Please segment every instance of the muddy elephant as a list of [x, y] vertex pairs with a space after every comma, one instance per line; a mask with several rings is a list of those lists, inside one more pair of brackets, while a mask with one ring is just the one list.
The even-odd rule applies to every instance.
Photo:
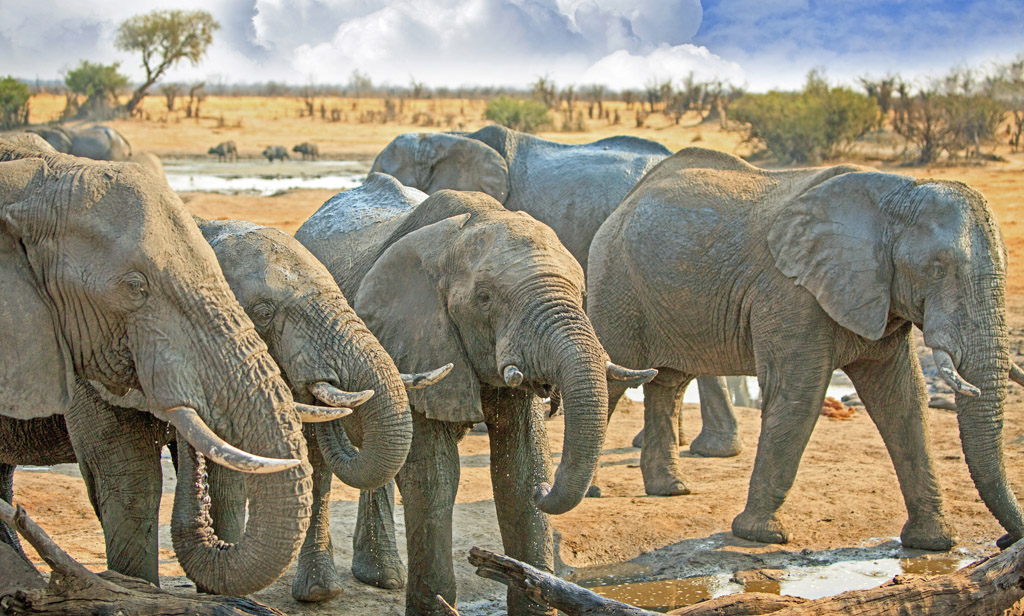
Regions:
[[[485, 192], [504, 204], [507, 209], [526, 212], [552, 228], [566, 247], [588, 272], [590, 245], [597, 230], [644, 174], [672, 152], [655, 141], [626, 136], [618, 136], [580, 145], [562, 144], [492, 124], [474, 133], [407, 133], [395, 138], [376, 158], [371, 171], [388, 173], [404, 184], [431, 193], [441, 189], [474, 190]], [[742, 449], [730, 400], [721, 380], [709, 376], [698, 378], [702, 405], [702, 431], [692, 442], [690, 450], [702, 456], [725, 457], [737, 455]], [[646, 485], [648, 494], [675, 495], [688, 493], [684, 483], [665, 486]], [[591, 495], [600, 495], [596, 485]]]
[[268, 162], [273, 163], [275, 159], [283, 161], [291, 158], [284, 146], [277, 145], [275, 146], [268, 146], [262, 151], [262, 155], [268, 159]]
[[30, 129], [44, 138], [57, 151], [95, 160], [110, 161], [127, 161], [132, 154], [132, 149], [129, 143], [119, 132], [112, 128], [98, 124], [83, 128], [66, 128], [62, 126], [49, 126]]
[[[407, 614], [438, 613], [437, 593], [453, 603], [456, 592], [452, 559], [452, 515], [459, 475], [458, 442], [474, 422], [487, 422], [491, 448], [491, 475], [505, 551], [550, 572], [554, 566], [552, 534], [547, 515], [570, 511], [585, 495], [598, 461], [606, 423], [606, 358], [583, 311], [583, 271], [549, 228], [523, 213], [508, 211], [486, 194], [442, 190], [401, 214], [401, 202], [412, 192], [385, 174], [371, 174], [362, 187], [337, 195], [317, 211], [295, 234], [328, 268], [360, 314], [403, 371], [422, 371], [442, 360], [456, 364], [450, 375], [435, 387], [409, 393], [413, 412], [413, 441], [408, 460], [397, 477], [405, 508], [409, 565], [406, 605]], [[552, 486], [544, 410], [533, 404], [534, 393], [546, 395], [553, 386], [560, 389], [568, 434]], [[402, 566], [397, 553], [382, 554], [382, 544], [371, 544], [370, 537], [394, 532], [392, 528], [359, 528], [355, 540], [357, 559], [383, 569]], [[380, 520], [379, 508], [390, 510], [389, 494], [382, 490], [361, 495], [359, 521]], [[510, 592], [509, 614], [538, 609], [525, 594]], [[379, 524], [391, 525], [390, 513]]]
[[763, 171], [731, 155], [699, 148], [684, 149], [651, 171], [600, 229], [592, 245], [588, 312], [601, 340], [614, 361], [651, 365], [661, 369], [645, 402], [645, 434], [641, 464], [645, 476], [663, 482], [680, 480], [674, 449], [674, 400], [691, 377], [702, 374], [757, 374], [762, 394], [762, 427], [745, 509], [732, 521], [735, 535], [760, 542], [785, 543], [789, 534], [777, 514], [791, 486], [834, 370], [846, 371], [890, 452], [909, 515], [900, 535], [904, 546], [943, 551], [955, 543], [954, 532], [945, 519], [927, 442], [925, 385], [911, 336], [913, 326], [921, 328], [943, 379], [955, 390], [963, 453], [980, 496], [1008, 534], [997, 542], [1003, 547], [1024, 535], [1022, 512], [1007, 480], [1002, 445], [1002, 424], [1008, 374], [1020, 378], [1008, 355], [1005, 301], [1006, 247], [986, 199], [963, 183], [919, 179], [853, 166]]
[[211, 249], [173, 191], [135, 165], [89, 161], [69, 156], [21, 149], [0, 143], [0, 338], [4, 339], [0, 388], [4, 394], [0, 414], [23, 420], [62, 412], [74, 435], [74, 424], [110, 427], [110, 440], [93, 442], [78, 452], [80, 462], [102, 470], [95, 482], [103, 524], [110, 536], [148, 537], [139, 550], [112, 551], [110, 564], [119, 572], [157, 582], [156, 522], [139, 513], [135, 490], [123, 490], [126, 484], [142, 490], [152, 479], [144, 464], [135, 463], [151, 454], [152, 444], [135, 450], [110, 418], [77, 413], [82, 379], [88, 379], [118, 396], [143, 391], [153, 418], [168, 421], [207, 459], [254, 473], [245, 483], [251, 507], [245, 537], [235, 544], [212, 544], [203, 491], [204, 461], [183, 443], [182, 478], [175, 504], [175, 518], [183, 523], [178, 551], [182, 567], [197, 584], [224, 594], [245, 594], [263, 587], [279, 577], [300, 549], [311, 505], [310, 469], [295, 403], [279, 371], [229, 287]]
[[319, 149], [316, 143], [310, 142], [303, 142], [292, 147], [292, 151], [301, 154], [303, 160], [309, 159], [314, 161], [319, 158]]
[[208, 149], [208, 154], [213, 155], [217, 155], [219, 161], [237, 161], [238, 157], [237, 146], [233, 140], [227, 140]]

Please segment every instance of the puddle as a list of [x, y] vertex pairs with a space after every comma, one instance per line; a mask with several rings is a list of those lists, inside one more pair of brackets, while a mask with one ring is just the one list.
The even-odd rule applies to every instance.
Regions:
[[[840, 400], [843, 396], [855, 393], [855, 389], [847, 376], [842, 371], [836, 370], [833, 375], [825, 395]], [[683, 402], [697, 404], [699, 400], [697, 381], [693, 380], [688, 386], [683, 397]], [[759, 400], [760, 396], [760, 391], [756, 377], [746, 376], [747, 387], [752, 399]], [[627, 390], [625, 394], [629, 399], [639, 402], [644, 400], [642, 387]]]
[[835, 562], [830, 564], [792, 567], [786, 569], [758, 570], [674, 579], [650, 580], [655, 573], [655, 567], [628, 562], [617, 565], [584, 568], [574, 571], [568, 580], [588, 588], [605, 597], [652, 611], [664, 612], [693, 604], [706, 599], [742, 592], [759, 592], [815, 599], [852, 590], [861, 590], [876, 587], [901, 574], [928, 575], [942, 575], [951, 573], [971, 563], [972, 559], [955, 556], [922, 556], [910, 558], [883, 558]]
[[187, 162], [169, 161], [163, 165], [168, 183], [174, 191], [212, 192], [226, 194], [256, 194], [260, 196], [268, 196], [287, 190], [301, 188], [343, 190], [357, 187], [366, 179], [367, 163], [355, 161], [322, 161], [271, 163], [264, 161], [241, 161], [234, 163]]

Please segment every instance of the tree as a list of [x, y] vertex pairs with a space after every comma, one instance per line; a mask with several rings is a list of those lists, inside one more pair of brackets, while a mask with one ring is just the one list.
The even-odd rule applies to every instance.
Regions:
[[534, 100], [521, 100], [503, 96], [490, 101], [485, 111], [485, 118], [514, 130], [531, 133], [549, 122], [548, 109], [544, 104]]
[[143, 67], [146, 73], [145, 80], [133, 93], [131, 99], [124, 107], [130, 115], [146, 95], [149, 88], [161, 78], [165, 72], [181, 60], [189, 60], [195, 67], [213, 41], [213, 32], [221, 27], [207, 11], [158, 10], [142, 15], [134, 16], [122, 22], [118, 29], [114, 46], [124, 51], [141, 52]]
[[[69, 108], [65, 109], [64, 115], [87, 115], [98, 119], [108, 117], [117, 105], [118, 92], [128, 85], [128, 78], [118, 72], [119, 62], [107, 65], [82, 60], [77, 68], [67, 71], [64, 79], [66, 87], [73, 96], [68, 98]], [[85, 97], [84, 104], [80, 98]]]
[[0, 80], [0, 129], [4, 130], [14, 128], [28, 123], [29, 106], [28, 102], [31, 95], [27, 86], [10, 75]]
[[558, 96], [556, 87], [553, 81], [547, 76], [538, 76], [537, 81], [532, 84], [532, 95], [534, 99], [544, 105], [546, 109], [552, 109], [558, 104]]

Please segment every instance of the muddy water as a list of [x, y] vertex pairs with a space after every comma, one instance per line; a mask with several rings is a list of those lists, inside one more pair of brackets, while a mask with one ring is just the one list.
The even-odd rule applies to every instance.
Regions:
[[796, 596], [813, 599], [849, 591], [876, 587], [901, 574], [928, 575], [949, 574], [973, 561], [956, 555], [926, 556], [839, 561], [822, 565], [794, 566], [783, 569], [756, 570], [672, 579], [650, 579], [658, 570], [653, 566], [634, 563], [579, 569], [568, 578], [608, 598], [650, 610], [664, 612], [718, 596], [742, 592], [757, 592]]

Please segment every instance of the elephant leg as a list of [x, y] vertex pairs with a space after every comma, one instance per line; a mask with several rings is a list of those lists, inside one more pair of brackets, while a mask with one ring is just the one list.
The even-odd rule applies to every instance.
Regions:
[[460, 463], [457, 443], [469, 428], [469, 424], [452, 424], [430, 419], [413, 410], [413, 437], [406, 463], [397, 476], [398, 486], [403, 496], [408, 550], [409, 578], [406, 588], [406, 615], [413, 616], [424, 614], [444, 615], [435, 598], [439, 594], [451, 605], [455, 606], [457, 594], [452, 553], [452, 519], [456, 493], [460, 476]]
[[832, 370], [828, 357], [816, 356], [828, 349], [827, 340], [822, 340], [787, 350], [791, 353], [764, 353], [772, 359], [770, 365], [759, 366], [759, 378], [763, 399], [762, 425], [745, 508], [732, 522], [732, 532], [739, 537], [764, 543], [788, 543], [788, 533], [776, 515], [792, 485], [803, 453], [821, 409]]
[[[11, 464], [0, 463], [0, 498], [9, 504], [13, 504], [13, 477], [16, 466]], [[22, 549], [18, 535], [16, 531], [5, 523], [0, 520], [0, 541], [10, 546], [28, 562], [30, 561]]]
[[307, 442], [309, 460], [312, 467], [313, 501], [310, 525], [299, 554], [297, 568], [292, 584], [292, 596], [296, 601], [315, 602], [325, 601], [337, 596], [342, 592], [342, 584], [335, 567], [329, 524], [329, 510], [332, 475], [321, 453], [317, 443], [315, 430], [309, 424], [302, 429]]
[[353, 556], [352, 571], [354, 576], [363, 583], [387, 589], [396, 589], [405, 586], [406, 570], [399, 554], [394, 524], [395, 482], [389, 482], [386, 486], [372, 491], [361, 491], [360, 496], [357, 521], [353, 539]]
[[[536, 507], [533, 497], [535, 487], [543, 483], [551, 483], [551, 460], [544, 418], [531, 407], [532, 394], [510, 389], [491, 389], [482, 396], [487, 419], [491, 453], [491, 476], [498, 521], [505, 554], [549, 573], [554, 573], [553, 535], [548, 516]], [[531, 614], [554, 614], [555, 610], [533, 599], [522, 591], [509, 588], [507, 596], [507, 613], [511, 616]]]
[[654, 380], [644, 386], [644, 435], [641, 452], [641, 467], [646, 491], [649, 495], [672, 496], [689, 494], [689, 490], [682, 478], [678, 463], [678, 423], [679, 403], [688, 383], [692, 378], [671, 370], [663, 369]]
[[[607, 387], [609, 404], [608, 411], [608, 422], [610, 424], [613, 413], [627, 388], [620, 383], [610, 380]], [[598, 478], [599, 468], [597, 468], [589, 488], [586, 494], [586, 497], [598, 498], [602, 496], [602, 492]]]
[[934, 470], [926, 426], [926, 387], [910, 333], [886, 345], [883, 355], [859, 361], [844, 367], [869, 415], [877, 427], [892, 460], [909, 515], [901, 533], [901, 541], [905, 547], [942, 551], [950, 549], [956, 542], [955, 532], [944, 513], [940, 491]]
[[690, 452], [706, 457], [730, 457], [740, 454], [742, 448], [737, 431], [737, 424], [733, 407], [728, 394], [725, 377], [702, 376], [697, 378], [700, 400], [702, 423], [702, 430], [690, 446]]
[[737, 406], [752, 408], [755, 404], [748, 387], [747, 376], [729, 376], [725, 377], [729, 393], [732, 397], [733, 403]]
[[[684, 429], [682, 412], [683, 395], [680, 395], [676, 403], [677, 444], [680, 446], [686, 445], [687, 441]], [[645, 429], [641, 428], [632, 440], [632, 446], [638, 448], [643, 448], [644, 433]], [[645, 400], [648, 390], [647, 385], [643, 385]], [[682, 392], [684, 395], [686, 388], [684, 385]]]
[[90, 497], [104, 532], [108, 568], [122, 574], [143, 579], [158, 585], [158, 512], [162, 489], [162, 476], [159, 453], [166, 438], [167, 426], [146, 413], [112, 407], [104, 402], [93, 392], [85, 393], [80, 389], [66, 418], [68, 429]]

